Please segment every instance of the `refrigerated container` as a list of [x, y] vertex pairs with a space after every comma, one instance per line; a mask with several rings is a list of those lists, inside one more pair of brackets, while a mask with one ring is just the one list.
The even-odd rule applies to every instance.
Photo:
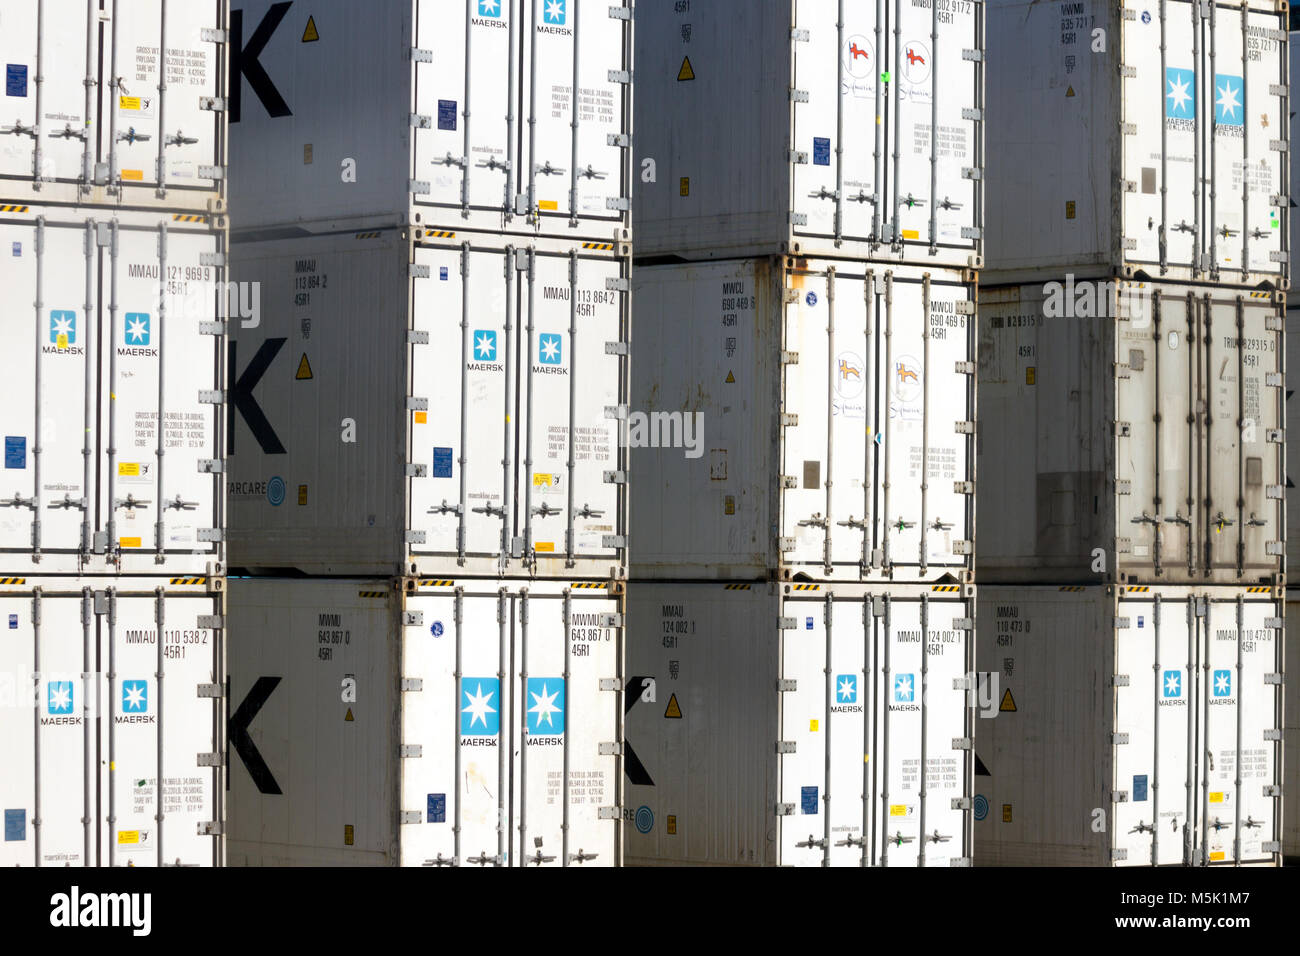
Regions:
[[1286, 4], [1260, 0], [1237, 4], [1169, 0], [1160, 4], [1116, 4], [1093, 0], [1047, 4], [1022, 0], [993, 0], [987, 5], [990, 109], [988, 119], [988, 238], [984, 279], [991, 284], [1050, 280], [1071, 271], [1082, 277], [1215, 282], [1286, 289], [1289, 279], [1289, 65]]
[[975, 859], [980, 866], [1278, 865], [1281, 859], [1283, 614], [1281, 589], [1090, 586], [980, 586], [977, 649], [981, 697], [998, 702], [976, 725]]
[[225, 217], [115, 209], [0, 206], [0, 239], [7, 253], [0, 261], [0, 280], [12, 303], [1, 333], [9, 361], [0, 394], [0, 430], [4, 443], [4, 466], [0, 474], [0, 571], [52, 574], [221, 574], [224, 561], [225, 496], [220, 474], [224, 457], [225, 335], [232, 300], [227, 283]]
[[625, 859], [629, 865], [823, 866], [969, 866], [973, 712], [969, 704], [974, 668], [973, 587], [956, 585], [868, 587], [857, 585], [635, 582], [629, 585], [624, 759], [627, 770]]
[[621, 584], [463, 580], [271, 579], [231, 579], [231, 719], [230, 864], [257, 866], [615, 866], [621, 861], [622, 596]]
[[[1282, 820], [1282, 850], [1287, 866], [1300, 862], [1300, 693], [1296, 692], [1295, 682], [1300, 674], [1300, 641], [1293, 638], [1286, 642], [1284, 674], [1291, 674], [1291, 686], [1284, 694], [1282, 794], [1284, 798]], [[1300, 634], [1300, 590], [1288, 588], [1286, 595], [1286, 630], [1292, 635]]]
[[238, 282], [258, 288], [267, 307], [258, 326], [234, 328], [230, 487], [232, 564], [237, 567], [338, 575], [510, 575], [559, 578], [621, 574], [626, 544], [627, 465], [619, 439], [620, 410], [626, 407], [629, 313], [627, 248], [609, 243], [554, 243], [416, 229], [377, 231], [234, 245], [233, 270]]
[[974, 274], [789, 257], [639, 267], [633, 281], [639, 329], [634, 348], [632, 402], [627, 434], [632, 456], [630, 563], [633, 578], [750, 580], [768, 577], [849, 580], [890, 578], [899, 582], [971, 577], [974, 534]]
[[260, 171], [232, 182], [231, 196], [241, 231], [296, 224], [319, 232], [323, 224], [344, 222], [361, 228], [403, 225], [618, 242], [631, 240], [631, 0], [591, 3], [568, 0], [403, 0], [379, 4], [332, 0], [290, 7], [270, 0], [247, 0], [232, 15], [232, 37], [243, 58], [231, 89], [232, 164]]
[[643, 171], [634, 196], [637, 255], [702, 259], [783, 254], [902, 261], [947, 267], [978, 268], [982, 265], [984, 205], [984, 4], [967, 2], [802, 0], [756, 3], [739, 0], [690, 4], [667, 0], [641, 0], [636, 40], [637, 148]]
[[0, 619], [8, 622], [0, 657], [5, 705], [0, 711], [0, 746], [5, 772], [0, 777], [5, 836], [0, 846], [0, 866], [223, 866], [226, 744], [224, 582], [221, 578], [142, 576], [118, 579], [52, 576], [0, 577]]
[[1285, 495], [1283, 351], [1283, 296], [1274, 292], [1161, 283], [1071, 281], [981, 289], [979, 397], [983, 420], [978, 440], [981, 482], [980, 571], [983, 582], [1215, 584], [1281, 584], [1285, 570], [1284, 517]]
[[225, 213], [227, 129], [225, 103], [228, 81], [227, 0], [148, 0], [87, 3], [82, 0], [34, 0], [6, 5], [4, 30], [0, 34], [0, 59], [5, 65], [5, 97], [0, 122], [0, 202], [148, 207], [216, 214]]

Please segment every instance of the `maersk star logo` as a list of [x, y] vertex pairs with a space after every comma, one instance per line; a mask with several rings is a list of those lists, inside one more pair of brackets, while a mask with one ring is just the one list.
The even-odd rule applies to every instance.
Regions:
[[1223, 669], [1213, 671], [1213, 696], [1217, 698], [1226, 697], [1230, 697], [1232, 692], [1231, 670]]
[[837, 693], [836, 691], [837, 702], [843, 704], [851, 704], [856, 702], [857, 693], [856, 690], [856, 677], [853, 675], [839, 675], [837, 678]]
[[549, 736], [564, 734], [565, 703], [564, 682], [559, 678], [530, 678], [527, 683], [527, 727], [529, 734]]
[[125, 340], [128, 345], [148, 346], [150, 342], [150, 315], [143, 313], [127, 313], [126, 318], [126, 325]]
[[562, 365], [562, 340], [560, 335], [552, 335], [542, 334], [539, 340], [539, 363], [545, 365]]
[[495, 18], [500, 18], [501, 14], [501, 5], [500, 0], [479, 0], [478, 5], [479, 16]]
[[148, 703], [147, 682], [143, 680], [123, 681], [122, 707], [123, 713], [143, 713], [148, 711]]
[[465, 736], [497, 736], [499, 732], [500, 716], [499, 709], [499, 682], [497, 678], [467, 678], [462, 678], [462, 692], [463, 696], [460, 723], [461, 734]]
[[896, 703], [909, 703], [914, 701], [914, 675], [910, 673], [897, 675], [894, 680], [894, 698]]
[[74, 695], [72, 681], [49, 681], [48, 688], [47, 711], [52, 715], [72, 713]]
[[1229, 126], [1244, 126], [1244, 112], [1242, 100], [1242, 77], [1227, 75], [1215, 75], [1215, 120], [1218, 125]]
[[1195, 100], [1194, 77], [1192, 71], [1170, 67], [1166, 69], [1166, 116], [1170, 118], [1194, 120], [1195, 116]]
[[1177, 670], [1165, 670], [1163, 677], [1163, 696], [1166, 698], [1176, 698], [1181, 697], [1181, 672]]
[[565, 0], [546, 0], [544, 19], [545, 23], [549, 25], [564, 25], [566, 21], [566, 17]]
[[491, 362], [496, 360], [497, 348], [497, 333], [493, 330], [477, 330], [474, 334], [474, 340], [473, 351], [475, 360]]
[[66, 348], [76, 342], [76, 315], [73, 311], [62, 310], [50, 311], [49, 342], [60, 348]]

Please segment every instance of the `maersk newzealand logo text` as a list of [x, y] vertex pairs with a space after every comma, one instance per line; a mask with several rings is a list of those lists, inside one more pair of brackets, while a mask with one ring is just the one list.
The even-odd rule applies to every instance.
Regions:
[[537, 31], [564, 36], [572, 36], [572, 31], [566, 27], [567, 15], [567, 0], [546, 0], [543, 15], [543, 23], [536, 26]]

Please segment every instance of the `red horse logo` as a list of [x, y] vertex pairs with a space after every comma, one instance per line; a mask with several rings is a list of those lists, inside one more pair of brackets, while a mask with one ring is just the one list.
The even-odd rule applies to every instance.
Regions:
[[860, 48], [856, 45], [856, 42], [852, 42], [850, 46], [850, 52], [853, 60], [856, 60], [859, 56], [865, 59], [869, 59], [867, 51]]
[[916, 53], [913, 49], [909, 47], [906, 52], [908, 60], [909, 66], [915, 65], [918, 63], [925, 65], [926, 61], [922, 56]]

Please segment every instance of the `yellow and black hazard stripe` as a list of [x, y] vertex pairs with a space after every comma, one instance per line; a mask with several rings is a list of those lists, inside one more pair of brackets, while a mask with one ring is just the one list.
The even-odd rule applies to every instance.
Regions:
[[172, 218], [173, 222], [196, 223], [205, 224], [209, 221], [207, 217], [202, 215], [184, 214], [174, 214]]
[[201, 585], [206, 583], [207, 578], [201, 577], [176, 577], [170, 578], [170, 585]]
[[604, 589], [608, 587], [607, 582], [574, 582], [569, 586], [574, 589]]
[[1081, 592], [1086, 589], [1082, 586], [1062, 586], [1057, 589], [1062, 592]]
[[752, 586], [751, 584], [727, 584], [723, 586], [727, 590], [750, 590]]
[[368, 232], [362, 232], [355, 234], [355, 239], [360, 240], [381, 238], [379, 237], [383, 234], [379, 231], [372, 231]]
[[792, 584], [791, 589], [795, 591], [815, 591], [820, 589], [820, 584]]
[[424, 587], [449, 587], [455, 584], [454, 579], [420, 579], [417, 586]]
[[0, 585], [22, 585], [26, 583], [26, 579], [21, 577], [0, 577]]
[[1250, 298], [1270, 298], [1273, 293], [1265, 291], [1252, 291], [1248, 293]]
[[616, 246], [612, 243], [583, 242], [582, 248], [586, 250], [608, 251], [612, 251]]
[[1126, 591], [1132, 593], [1146, 593], [1150, 591], [1150, 586], [1131, 586], [1126, 588]]
[[1264, 586], [1252, 586], [1245, 589], [1247, 593], [1270, 593], [1271, 588]]
[[431, 230], [426, 232], [425, 236], [429, 238], [450, 239], [454, 239], [457, 234], [453, 231], [447, 231]]
[[0, 213], [26, 213], [29, 211], [30, 207], [26, 205], [21, 205], [5, 204], [0, 206]]
[[943, 593], [959, 593], [961, 589], [961, 585], [933, 585], [931, 591]]
[[387, 596], [388, 592], [381, 590], [364, 590], [358, 592], [358, 596], [364, 598], [381, 598]]

